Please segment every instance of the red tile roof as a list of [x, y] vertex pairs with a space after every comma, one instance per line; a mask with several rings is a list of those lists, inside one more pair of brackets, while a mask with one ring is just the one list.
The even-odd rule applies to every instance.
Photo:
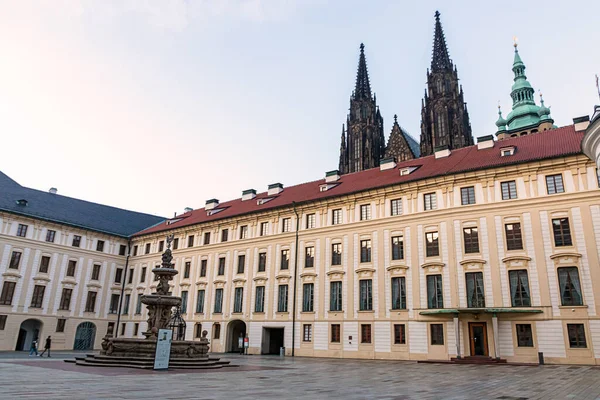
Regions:
[[[291, 206], [292, 202], [301, 203], [339, 196], [391, 185], [469, 171], [486, 169], [505, 165], [509, 165], [582, 153], [580, 145], [585, 132], [576, 132], [572, 125], [540, 133], [496, 142], [492, 148], [478, 150], [477, 145], [453, 150], [450, 156], [436, 159], [433, 155], [399, 163], [395, 168], [382, 171], [376, 168], [341, 176], [336, 187], [322, 193], [318, 187], [325, 183], [324, 179], [305, 183], [285, 188], [280, 194], [268, 197], [267, 192], [257, 194], [256, 199], [243, 201], [239, 198], [219, 204], [217, 209], [224, 209], [213, 215], [208, 215], [204, 208], [195, 210], [176, 217], [182, 220], [169, 224], [165, 222], [139, 232], [133, 236], [139, 236], [178, 228], [287, 206]], [[515, 146], [515, 155], [502, 157], [500, 153], [500, 147]], [[399, 169], [411, 166], [419, 166], [415, 171], [408, 175], [400, 176]], [[257, 199], [273, 197], [271, 201], [261, 205], [257, 205]]]

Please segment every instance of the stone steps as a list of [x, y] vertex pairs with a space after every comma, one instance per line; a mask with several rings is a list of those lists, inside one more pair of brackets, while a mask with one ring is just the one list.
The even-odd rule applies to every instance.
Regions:
[[[64, 361], [77, 364], [75, 365], [101, 367], [120, 367], [144, 369], [153, 369], [154, 365], [154, 359], [150, 357], [121, 357], [102, 355], [88, 354], [84, 357], [77, 357], [73, 360], [66, 360]], [[217, 369], [231, 366], [229, 361], [222, 361], [218, 358], [178, 358], [176, 359], [171, 359], [169, 363], [169, 369]]]

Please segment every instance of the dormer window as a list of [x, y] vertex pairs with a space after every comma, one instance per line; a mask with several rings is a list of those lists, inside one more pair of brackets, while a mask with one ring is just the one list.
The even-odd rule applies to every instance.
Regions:
[[515, 151], [515, 147], [511, 147], [513, 146], [509, 147], [504, 147], [500, 149], [502, 158], [503, 157], [507, 156], [511, 156], [513, 155]]
[[418, 166], [410, 166], [412, 167], [408, 167], [400, 169], [400, 176], [403, 176], [408, 175], [417, 169], [418, 169]]
[[271, 197], [267, 198], [262, 198], [257, 200], [257, 205], [262, 205], [272, 200], [273, 198], [274, 197]]
[[27, 206], [28, 202], [28, 201], [24, 199], [20, 199], [16, 201], [16, 204], [20, 206]]
[[215, 209], [209, 210], [207, 212], [207, 216], [210, 216], [218, 213], [224, 210], [226, 208], [217, 208], [219, 209]]

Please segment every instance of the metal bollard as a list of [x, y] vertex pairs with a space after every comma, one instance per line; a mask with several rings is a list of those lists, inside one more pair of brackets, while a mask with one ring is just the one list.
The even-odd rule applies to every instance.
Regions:
[[280, 347], [280, 356], [283, 357], [285, 356], [285, 347]]

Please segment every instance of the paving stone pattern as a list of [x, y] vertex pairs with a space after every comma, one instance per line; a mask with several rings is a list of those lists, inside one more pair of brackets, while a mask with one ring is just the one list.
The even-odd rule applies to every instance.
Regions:
[[504, 366], [428, 364], [406, 362], [297, 358], [269, 356], [254, 356], [222, 355], [240, 367], [213, 371], [170, 371], [166, 372], [80, 367], [62, 362], [61, 357], [73, 357], [73, 354], [60, 354], [51, 359], [29, 358], [17, 353], [0, 353], [0, 399], [191, 399], [355, 399], [401, 400], [416, 399], [488, 399], [493, 400], [574, 399], [600, 399], [600, 368], [588, 366]]

